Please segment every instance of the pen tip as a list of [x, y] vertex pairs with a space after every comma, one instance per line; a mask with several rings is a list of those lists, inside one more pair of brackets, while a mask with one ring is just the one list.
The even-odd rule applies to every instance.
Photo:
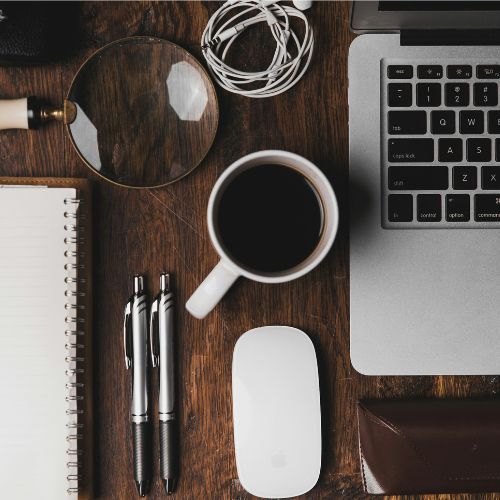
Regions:
[[163, 479], [163, 483], [166, 495], [172, 495], [174, 492], [176, 484], [174, 483], [176, 483], [175, 479]]
[[136, 481], [137, 490], [140, 497], [145, 497], [147, 493], [148, 486], [148, 482], [146, 481]]

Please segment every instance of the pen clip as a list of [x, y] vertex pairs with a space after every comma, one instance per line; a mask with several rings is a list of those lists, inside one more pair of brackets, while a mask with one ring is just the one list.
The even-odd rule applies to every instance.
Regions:
[[132, 365], [132, 349], [133, 351], [132, 342], [130, 325], [131, 317], [131, 300], [129, 300], [125, 307], [123, 327], [123, 336], [125, 359], [125, 364], [127, 371]]
[[150, 346], [151, 358], [152, 366], [155, 367], [159, 366], [159, 340], [158, 317], [158, 307], [160, 296], [157, 296], [151, 305], [150, 316], [150, 330], [149, 328]]

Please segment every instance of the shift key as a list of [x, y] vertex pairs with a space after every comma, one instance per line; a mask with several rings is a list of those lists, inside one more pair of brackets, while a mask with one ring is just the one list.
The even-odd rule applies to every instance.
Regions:
[[410, 166], [392, 166], [388, 168], [388, 186], [390, 190], [444, 190], [448, 189], [448, 167], [435, 165], [431, 166], [418, 166], [412, 165]]
[[410, 139], [389, 139], [388, 144], [388, 162], [432, 162], [434, 159], [434, 139], [426, 138]]

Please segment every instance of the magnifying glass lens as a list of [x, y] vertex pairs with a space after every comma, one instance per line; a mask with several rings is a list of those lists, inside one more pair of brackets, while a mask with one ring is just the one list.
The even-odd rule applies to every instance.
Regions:
[[187, 51], [167, 41], [153, 38], [139, 37], [118, 41], [106, 46], [91, 57], [78, 72], [70, 88], [68, 99], [76, 106], [76, 118], [68, 126], [69, 134], [74, 145], [84, 161], [99, 174], [111, 181], [123, 185], [137, 187], [156, 187], [170, 183], [186, 175], [200, 163], [212, 145], [218, 124], [218, 105], [214, 88], [204, 69]]

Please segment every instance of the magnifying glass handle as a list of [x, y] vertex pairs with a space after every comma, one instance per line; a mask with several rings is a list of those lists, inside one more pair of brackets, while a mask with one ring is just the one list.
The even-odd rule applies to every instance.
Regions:
[[28, 117], [28, 98], [0, 100], [0, 129], [30, 129]]
[[64, 114], [63, 110], [59, 110], [45, 103], [35, 96], [31, 96], [23, 98], [0, 100], [0, 130], [13, 129], [38, 129], [44, 123], [51, 120], [58, 120], [62, 121], [64, 118]]

